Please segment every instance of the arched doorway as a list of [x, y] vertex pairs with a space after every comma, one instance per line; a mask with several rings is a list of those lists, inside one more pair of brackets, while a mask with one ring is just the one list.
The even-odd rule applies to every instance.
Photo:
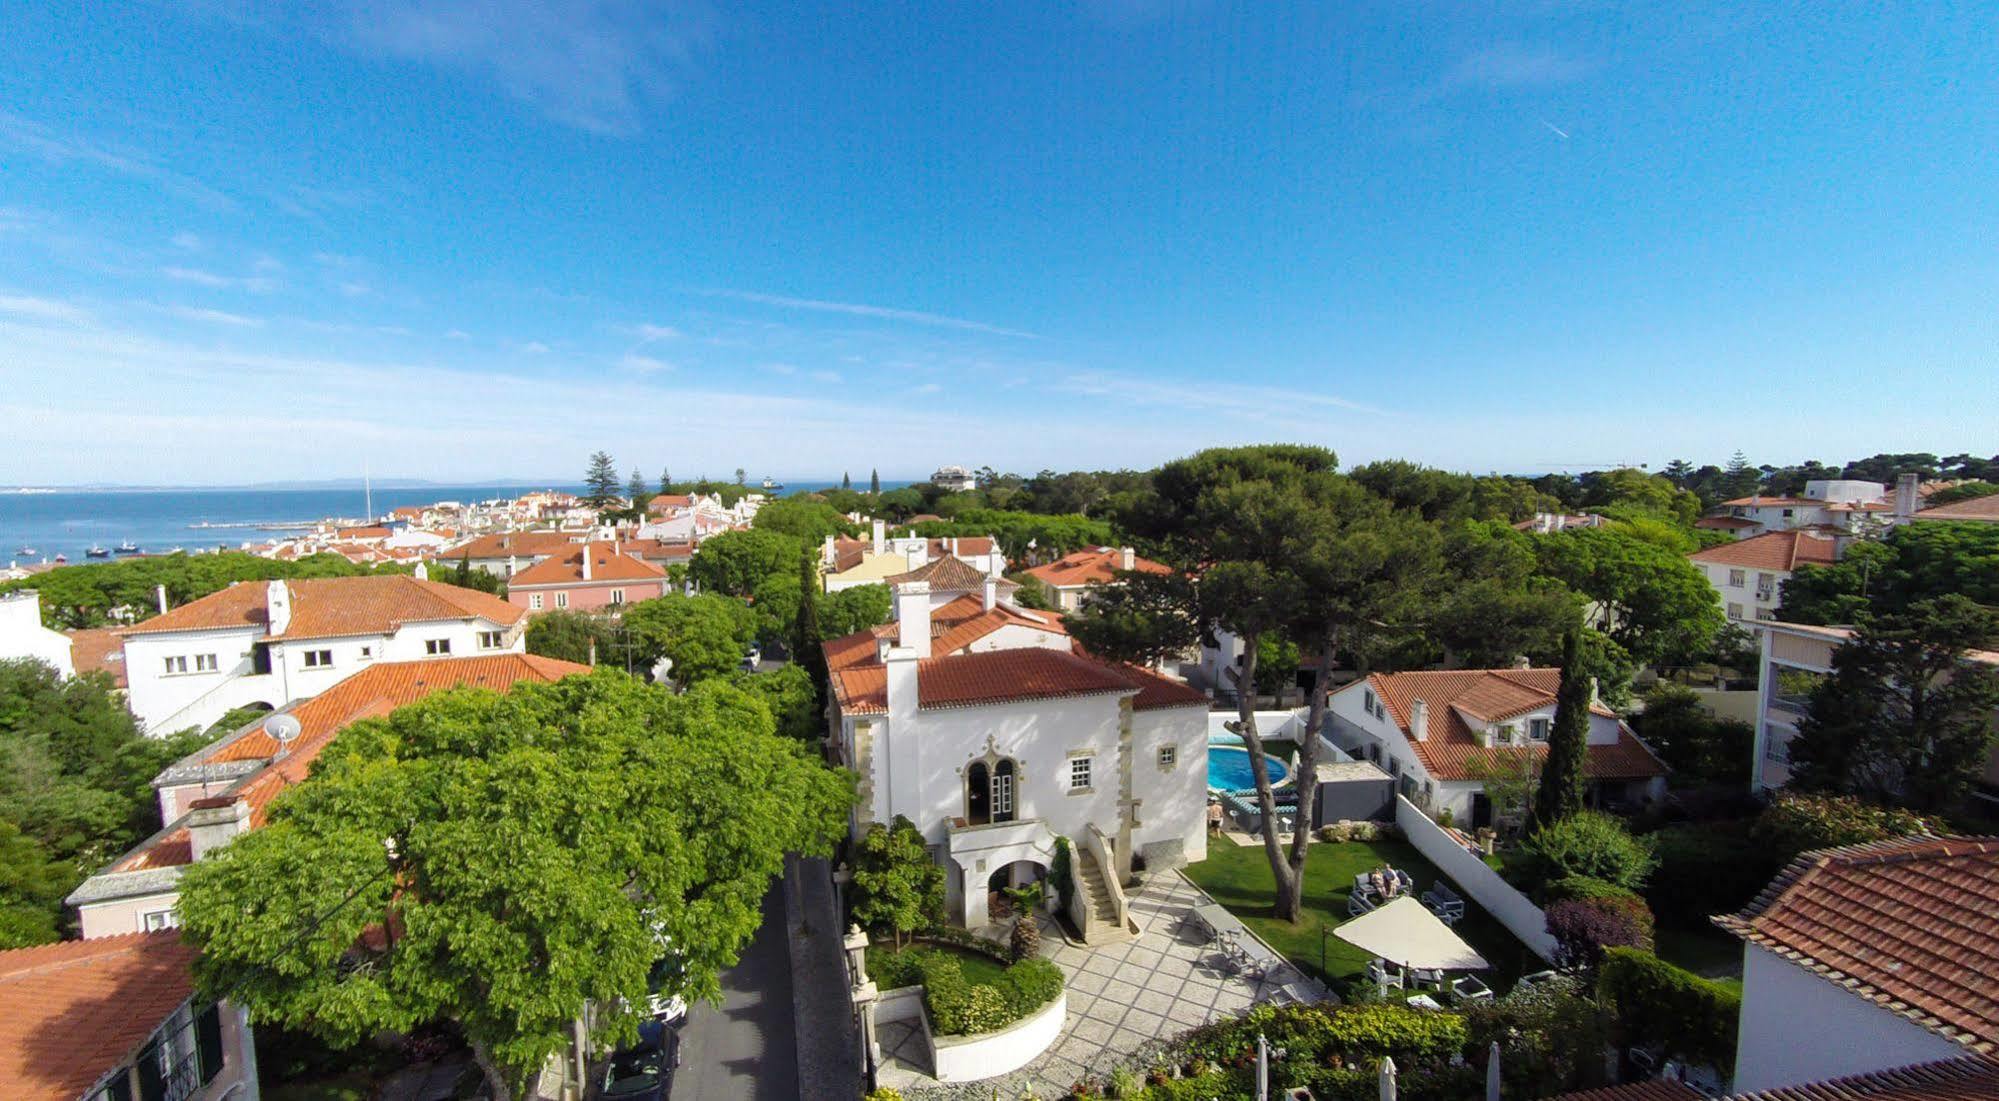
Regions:
[[1023, 859], [1010, 862], [993, 871], [987, 878], [988, 914], [992, 922], [1010, 921], [1015, 915], [1012, 899], [1007, 893], [1008, 889], [1024, 887], [1045, 881], [1047, 868], [1038, 861]]
[[1017, 789], [1018, 769], [1014, 760], [1003, 758], [990, 762], [982, 760], [972, 762], [965, 770], [965, 819], [970, 826], [1014, 821], [1017, 813]]

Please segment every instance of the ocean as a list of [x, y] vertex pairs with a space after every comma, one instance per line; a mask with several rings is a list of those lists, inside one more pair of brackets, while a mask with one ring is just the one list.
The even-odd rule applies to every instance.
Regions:
[[[362, 489], [326, 490], [213, 489], [0, 491], [0, 561], [35, 562], [65, 554], [71, 563], [86, 562], [85, 551], [94, 544], [112, 549], [128, 539], [144, 553], [166, 553], [177, 547], [191, 552], [269, 540], [326, 518], [365, 519], [366, 508]], [[516, 497], [536, 489], [581, 490], [576, 486], [438, 486], [375, 488], [371, 501], [378, 516], [395, 508], [451, 500], [465, 502]], [[790, 482], [781, 493], [832, 488], [835, 482]]]

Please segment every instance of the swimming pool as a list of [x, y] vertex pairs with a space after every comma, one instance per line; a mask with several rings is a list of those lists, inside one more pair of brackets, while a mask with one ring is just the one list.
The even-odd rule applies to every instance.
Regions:
[[[1253, 790], [1255, 786], [1248, 750], [1244, 747], [1211, 744], [1208, 749], [1208, 788], [1229, 791]], [[1275, 785], [1282, 783], [1288, 775], [1288, 767], [1276, 758], [1266, 756], [1266, 767], [1271, 783]]]

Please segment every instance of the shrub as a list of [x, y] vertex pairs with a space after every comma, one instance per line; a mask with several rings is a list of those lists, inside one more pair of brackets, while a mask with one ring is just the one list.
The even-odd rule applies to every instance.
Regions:
[[[1485, 1052], [1494, 1041], [1499, 1042], [1510, 1095], [1544, 1097], [1604, 1084], [1603, 1051], [1610, 1041], [1611, 1019], [1575, 979], [1560, 977], [1528, 987], [1518, 987], [1503, 998], [1471, 1004], [1464, 1009], [1472, 1053]], [[1482, 1068], [1484, 1059], [1473, 1060]]]
[[1120, 1099], [1135, 1099], [1142, 1096], [1142, 1092], [1146, 1087], [1137, 1072], [1130, 1067], [1121, 1065], [1113, 1069], [1109, 1077], [1109, 1096]]
[[1641, 899], [1631, 896], [1627, 898], [1597, 898], [1565, 900], [1551, 905], [1546, 912], [1546, 929], [1557, 942], [1554, 962], [1562, 969], [1594, 974], [1607, 949], [1615, 947], [1636, 947], [1650, 951], [1653, 941], [1653, 918]]
[[1612, 1011], [1626, 1044], [1660, 1048], [1667, 1057], [1729, 1070], [1734, 1064], [1741, 1001], [1739, 993], [1635, 949], [1613, 947], [1606, 952], [1598, 980], [1598, 999]]
[[1013, 1019], [1021, 1019], [1033, 1013], [1052, 1000], [1062, 991], [1064, 982], [1062, 973], [1056, 965], [1046, 959], [1032, 958], [1013, 964], [1003, 974], [998, 988]]
[[1005, 999], [999, 990], [992, 986], [982, 984], [969, 987], [963, 1004], [958, 1031], [968, 1034], [988, 1032], [1003, 1027], [1014, 1019], [1009, 1013]]
[[1662, 921], [1684, 925], [1704, 924], [1709, 915], [1738, 911], [1749, 903], [1780, 867], [1782, 860], [1751, 838], [1747, 823], [1718, 823], [1669, 827], [1648, 837], [1658, 864], [1643, 893]]
[[1050, 867], [1048, 878], [1052, 887], [1059, 895], [1059, 906], [1068, 907], [1073, 900], [1075, 887], [1073, 877], [1071, 844], [1067, 836], [1057, 836], [1055, 840], [1055, 851]]
[[1656, 863], [1646, 842], [1632, 836], [1618, 819], [1599, 812], [1585, 811], [1548, 825], [1528, 837], [1514, 853], [1512, 871], [1526, 881], [1538, 898], [1546, 884], [1568, 877], [1586, 876], [1632, 890], [1640, 889]]
[[1565, 901], [1600, 900], [1634, 901], [1642, 905], [1643, 901], [1637, 893], [1621, 886], [1588, 876], [1570, 876], [1550, 882], [1544, 889], [1544, 898], [1550, 903]]
[[[947, 952], [914, 948], [896, 953], [885, 953], [869, 958], [870, 975], [884, 989], [921, 984], [924, 989], [924, 1004], [937, 1034], [956, 1035], [990, 1031], [1030, 1015], [1051, 1001], [1063, 988], [1062, 972], [1052, 962], [1035, 957], [1009, 966], [995, 983], [972, 984], [965, 977], [960, 959]], [[1004, 953], [987, 953], [1004, 961]]]
[[1926, 819], [1906, 809], [1871, 804], [1850, 796], [1810, 795], [1786, 795], [1766, 809], [1758, 819], [1752, 831], [1753, 838], [1768, 850], [1778, 865], [1805, 851], [1934, 832]]
[[1317, 831], [1320, 840], [1330, 842], [1365, 842], [1391, 838], [1397, 835], [1394, 825], [1364, 820], [1343, 820], [1323, 826]]

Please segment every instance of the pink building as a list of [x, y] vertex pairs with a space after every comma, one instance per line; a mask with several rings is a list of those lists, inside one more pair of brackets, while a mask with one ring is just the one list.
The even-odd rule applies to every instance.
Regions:
[[530, 613], [558, 609], [614, 609], [621, 605], [663, 596], [670, 589], [667, 571], [641, 557], [640, 548], [613, 542], [594, 542], [576, 545], [565, 552], [555, 554], [516, 573], [509, 581], [509, 603], [526, 608]]

